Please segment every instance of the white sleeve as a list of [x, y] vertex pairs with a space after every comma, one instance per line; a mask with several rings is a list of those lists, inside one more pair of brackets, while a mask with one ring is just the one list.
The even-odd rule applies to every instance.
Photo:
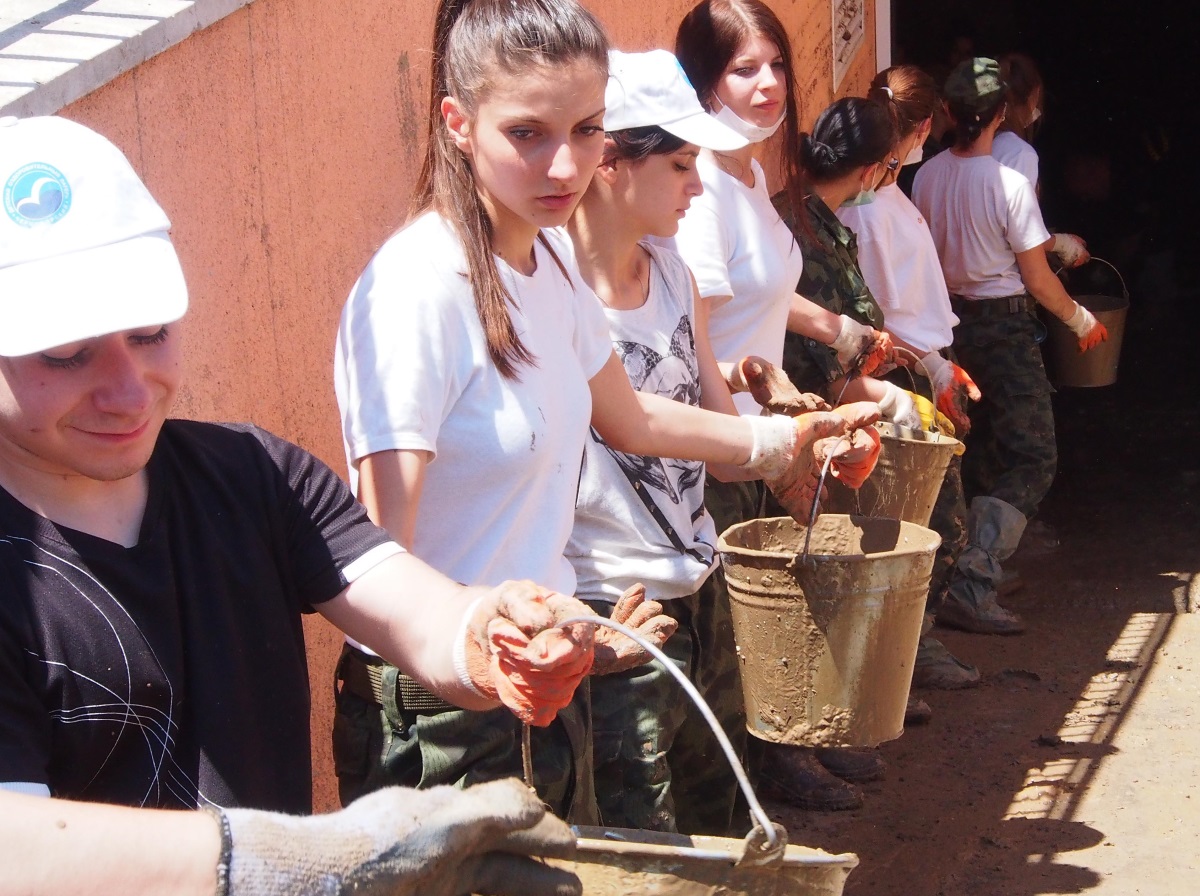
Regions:
[[[858, 259], [865, 283], [887, 317], [887, 312], [900, 310], [903, 305], [903, 299], [893, 273], [893, 266], [888, 256], [887, 247], [890, 242], [886, 233], [879, 233], [873, 228], [857, 234], [858, 242]], [[888, 222], [880, 221], [882, 229], [890, 227]]]
[[440, 426], [471, 375], [473, 353], [483, 337], [472, 330], [464, 311], [474, 311], [468, 283], [456, 270], [439, 271], [429, 256], [412, 250], [411, 240], [407, 246], [385, 245], [368, 266], [353, 291], [342, 314], [335, 361], [338, 397], [348, 458], [352, 464], [373, 453], [386, 450], [421, 450], [435, 452]]
[[1011, 186], [1006, 185], [1008, 212], [1007, 236], [1010, 247], [1014, 253], [1021, 253], [1037, 247], [1050, 239], [1050, 234], [1044, 224], [1041, 212], [1034, 189], [1028, 180], [1017, 172], [1013, 172], [1016, 183]]
[[705, 194], [694, 200], [681, 222], [675, 240], [675, 248], [690, 268], [696, 281], [701, 297], [729, 296], [733, 294], [728, 265], [732, 250], [727, 233], [717, 209], [708, 202], [701, 201]]
[[579, 277], [576, 281], [576, 324], [574, 336], [574, 349], [586, 379], [590, 380], [603, 368], [613, 353], [613, 345], [608, 324], [601, 301], [594, 291]]

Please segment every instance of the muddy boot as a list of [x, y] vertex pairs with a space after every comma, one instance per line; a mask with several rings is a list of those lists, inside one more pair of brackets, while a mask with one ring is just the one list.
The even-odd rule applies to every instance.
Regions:
[[909, 727], [926, 724], [931, 720], [933, 713], [931, 706], [926, 701], [910, 696], [907, 701], [904, 719], [904, 726]]
[[814, 754], [820, 764], [829, 772], [845, 781], [853, 783], [864, 783], [877, 780], [883, 776], [886, 765], [874, 750], [857, 750], [845, 748], [814, 748]]
[[855, 786], [833, 775], [818, 761], [811, 748], [770, 744], [764, 744], [759, 786], [764, 794], [802, 809], [818, 811], [839, 811], [861, 808], [863, 801], [861, 791]]
[[967, 518], [968, 544], [957, 560], [949, 589], [937, 611], [937, 622], [942, 625], [978, 634], [1019, 634], [1026, 628], [1020, 617], [1000, 606], [996, 598], [996, 587], [1002, 576], [1001, 562], [1010, 558], [1020, 542], [1027, 518], [1013, 506], [999, 499], [983, 496], [973, 498]]
[[916, 657], [912, 681], [912, 688], [948, 690], [963, 689], [975, 687], [979, 684], [980, 674], [977, 668], [955, 658], [942, 643], [931, 637], [923, 635], [920, 640]]

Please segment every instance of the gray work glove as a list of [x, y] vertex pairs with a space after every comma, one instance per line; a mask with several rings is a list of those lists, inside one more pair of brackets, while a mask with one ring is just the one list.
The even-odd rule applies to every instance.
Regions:
[[576, 840], [567, 825], [548, 813], [533, 793], [516, 779], [505, 779], [460, 790], [444, 786], [422, 791], [392, 787], [365, 796], [337, 813], [305, 817], [243, 809], [221, 811], [227, 825], [222, 861], [229, 896], [334, 896], [338, 894], [385, 896], [577, 896], [583, 889], [575, 874], [537, 862], [532, 856], [570, 856]]

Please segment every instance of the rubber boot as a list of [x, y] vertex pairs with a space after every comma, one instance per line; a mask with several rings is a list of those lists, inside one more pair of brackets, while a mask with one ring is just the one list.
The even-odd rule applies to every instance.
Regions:
[[937, 612], [937, 620], [939, 624], [979, 634], [1018, 634], [1026, 628], [1021, 619], [998, 604], [996, 590], [1002, 578], [1002, 562], [1010, 558], [1019, 544], [1028, 519], [1017, 509], [1003, 500], [987, 496], [979, 496], [972, 500], [966, 521], [968, 544], [957, 560], [948, 592]]

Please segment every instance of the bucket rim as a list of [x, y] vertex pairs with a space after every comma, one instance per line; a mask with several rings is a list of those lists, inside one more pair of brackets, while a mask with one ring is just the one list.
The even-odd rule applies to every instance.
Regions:
[[[585, 855], [616, 854], [620, 855], [671, 858], [689, 858], [709, 862], [727, 862], [732, 865], [737, 862], [744, 847], [744, 840], [725, 837], [698, 835], [702, 841], [709, 841], [706, 845], [676, 845], [652, 842], [645, 835], [650, 834], [660, 839], [677, 837], [683, 840], [694, 840], [693, 835], [669, 834], [622, 828], [576, 825], [571, 828], [576, 835], [577, 860]], [[854, 853], [831, 853], [817, 847], [788, 843], [781, 860], [784, 865], [832, 866], [852, 869], [858, 866], [860, 858]], [[616, 834], [619, 839], [604, 836]]]
[[874, 424], [881, 437], [903, 443], [907, 442], [932, 445], [941, 448], [952, 448], [963, 443], [954, 436], [944, 432], [910, 428], [888, 421], [879, 420]]
[[[717, 548], [720, 555], [735, 554], [747, 557], [777, 560], [790, 560], [800, 557], [804, 550], [770, 550], [731, 545], [726, 539], [726, 534], [758, 524], [782, 520], [794, 526], [801, 537], [808, 527], [796, 521], [791, 517], [764, 517], [745, 521], [729, 527], [717, 537]], [[942, 538], [929, 527], [889, 517], [873, 517], [850, 514], [822, 513], [817, 518], [818, 524], [822, 519], [835, 520], [842, 519], [852, 524], [856, 520], [871, 522], [875, 521], [898, 524], [900, 530], [916, 530], [927, 533], [938, 542], [931, 547], [914, 545], [901, 549], [899, 545], [889, 553], [899, 556], [935, 551]], [[817, 550], [808, 552], [808, 558], [830, 559], [845, 562], [875, 558], [879, 554], [857, 553], [823, 553]]]

